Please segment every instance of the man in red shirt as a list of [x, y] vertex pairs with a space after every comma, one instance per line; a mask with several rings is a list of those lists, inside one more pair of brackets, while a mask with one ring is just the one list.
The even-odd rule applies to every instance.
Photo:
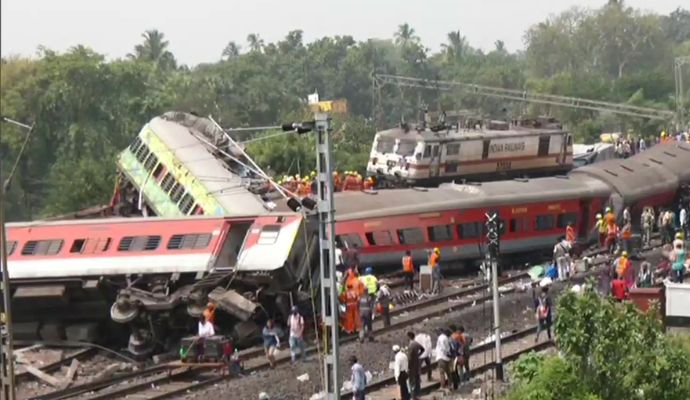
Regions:
[[615, 301], [620, 302], [624, 301], [628, 296], [628, 288], [626, 283], [622, 276], [616, 273], [616, 277], [611, 283], [611, 294]]

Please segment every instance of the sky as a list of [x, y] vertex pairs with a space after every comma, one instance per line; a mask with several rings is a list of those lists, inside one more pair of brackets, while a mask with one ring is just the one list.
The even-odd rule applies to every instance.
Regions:
[[[574, 6], [598, 8], [608, 0], [427, 0], [421, 1], [399, 0], [192, 0], [0, 0], [0, 53], [4, 56], [16, 54], [34, 56], [39, 45], [61, 52], [80, 43], [110, 58], [125, 57], [141, 39], [141, 34], [147, 29], [157, 29], [163, 32], [170, 43], [170, 49], [181, 63], [192, 65], [219, 60], [222, 50], [229, 41], [234, 41], [246, 48], [246, 35], [257, 32], [266, 42], [281, 40], [289, 30], [302, 29], [307, 42], [325, 36], [349, 34], [359, 41], [369, 38], [391, 38], [399, 25], [406, 22], [413, 27], [425, 46], [437, 51], [449, 31], [460, 30], [473, 46], [486, 50], [492, 49], [496, 40], [503, 40], [510, 51], [523, 48], [523, 34], [532, 25]], [[666, 15], [683, 4], [688, 7], [687, 0], [626, 0], [627, 5]]]

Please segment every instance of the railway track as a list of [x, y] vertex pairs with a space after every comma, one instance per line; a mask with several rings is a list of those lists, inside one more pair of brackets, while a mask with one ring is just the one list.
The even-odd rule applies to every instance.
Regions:
[[[91, 356], [97, 353], [98, 349], [94, 347], [86, 347], [88, 348], [79, 349], [65, 356], [60, 359], [45, 365], [38, 368], [41, 372], [48, 373], [58, 370], [63, 366], [69, 365], [73, 360]], [[25, 370], [16, 374], [16, 379], [29, 379], [34, 376]]]
[[[232, 376], [203, 376], [198, 373], [204, 369], [192, 366], [172, 369], [166, 365], [160, 365], [140, 371], [117, 376], [103, 381], [93, 382], [40, 396], [35, 397], [29, 400], [47, 400], [71, 398], [88, 394], [86, 398], [90, 400], [123, 398], [164, 399], [200, 389], [233, 378]], [[400, 306], [391, 311], [391, 317], [397, 317], [390, 326], [384, 327], [382, 321], [374, 321], [374, 335], [402, 329], [428, 319], [491, 301], [492, 297], [488, 291], [488, 284], [476, 284], [468, 287], [448, 289], [436, 296], [425, 298], [418, 302]], [[244, 374], [266, 369], [270, 366], [263, 358], [263, 348], [253, 348], [240, 353], [245, 365]], [[520, 272], [500, 280], [498, 285], [504, 285], [528, 278], [527, 272]], [[522, 331], [516, 332], [504, 339], [508, 343], [533, 333], [536, 328], [532, 327]], [[275, 361], [279, 364], [288, 363], [291, 357], [285, 352], [281, 352]], [[354, 335], [341, 336], [341, 344], [353, 342], [358, 338]], [[480, 352], [492, 347], [492, 342], [477, 347], [471, 351]], [[542, 343], [524, 350], [523, 352], [541, 349], [547, 344]], [[592, 268], [607, 263], [607, 259], [596, 259]], [[373, 387], [384, 387], [390, 383], [387, 379]], [[310, 346], [307, 350], [310, 354], [316, 351], [316, 346]], [[585, 255], [592, 257], [603, 252], [597, 251]], [[482, 366], [482, 371], [492, 365]], [[514, 354], [516, 359], [520, 354]], [[512, 360], [509, 355], [506, 360]]]

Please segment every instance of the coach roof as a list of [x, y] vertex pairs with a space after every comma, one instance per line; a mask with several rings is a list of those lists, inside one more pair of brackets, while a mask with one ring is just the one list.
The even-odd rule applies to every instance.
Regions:
[[555, 177], [520, 180], [489, 182], [478, 184], [443, 184], [439, 188], [421, 189], [416, 188], [383, 190], [369, 194], [362, 192], [338, 192], [335, 199], [336, 217], [338, 221], [366, 218], [374, 218], [395, 215], [421, 213], [488, 207], [510, 204], [522, 204], [594, 197], [607, 197], [610, 193], [608, 186], [598, 180], [582, 176], [578, 177]]

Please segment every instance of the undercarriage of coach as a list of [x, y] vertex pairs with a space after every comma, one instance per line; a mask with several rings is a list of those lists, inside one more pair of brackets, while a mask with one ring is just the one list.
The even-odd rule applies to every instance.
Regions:
[[231, 336], [236, 346], [240, 348], [254, 344], [260, 336], [260, 329], [266, 319], [273, 318], [285, 321], [288, 315], [292, 302], [306, 297], [296, 292], [274, 291], [269, 286], [255, 285], [236, 276], [234, 272], [212, 273], [199, 281], [174, 280], [170, 277], [159, 276], [148, 279], [147, 283], [139, 281], [120, 290], [109, 311], [112, 320], [127, 327], [130, 334], [127, 347], [132, 354], [139, 357], [147, 357], [153, 354], [173, 350], [181, 338], [196, 333], [198, 321], [210, 301], [216, 306], [215, 323], [221, 334]]

